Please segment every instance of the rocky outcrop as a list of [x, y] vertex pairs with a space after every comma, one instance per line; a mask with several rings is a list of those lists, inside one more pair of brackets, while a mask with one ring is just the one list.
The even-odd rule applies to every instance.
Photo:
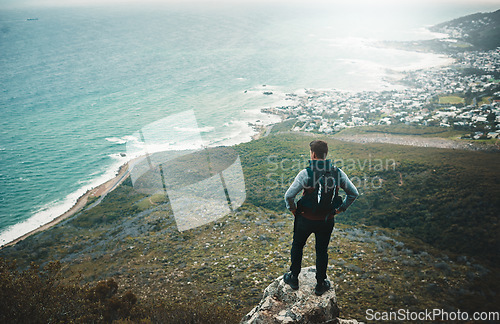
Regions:
[[240, 324], [249, 324], [308, 323], [358, 323], [355, 321], [345, 321], [338, 319], [339, 313], [335, 291], [333, 288], [326, 292], [321, 296], [314, 295], [314, 288], [316, 284], [315, 273], [315, 267], [309, 267], [303, 268], [299, 276], [299, 289], [295, 291], [290, 288], [290, 286], [283, 281], [283, 276], [279, 277], [265, 289], [261, 302], [243, 318]]

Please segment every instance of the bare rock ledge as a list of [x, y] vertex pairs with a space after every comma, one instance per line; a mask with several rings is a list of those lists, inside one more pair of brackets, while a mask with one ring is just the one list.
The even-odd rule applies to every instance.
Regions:
[[239, 324], [279, 324], [283, 323], [320, 324], [331, 324], [336, 323], [353, 324], [360, 323], [354, 320], [343, 320], [338, 318], [339, 312], [335, 291], [333, 288], [326, 292], [321, 296], [314, 295], [314, 288], [316, 284], [315, 273], [315, 267], [302, 268], [299, 278], [299, 289], [295, 291], [290, 288], [290, 286], [283, 281], [283, 275], [276, 279], [265, 289], [262, 299], [259, 304], [246, 315]]

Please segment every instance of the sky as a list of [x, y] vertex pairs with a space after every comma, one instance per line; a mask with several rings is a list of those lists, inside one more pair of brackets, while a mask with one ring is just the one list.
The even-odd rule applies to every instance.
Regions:
[[496, 8], [500, 9], [500, 0], [0, 0], [0, 9], [12, 7], [55, 6], [71, 6], [100, 5], [109, 4], [114, 5], [118, 4], [133, 3], [141, 4], [148, 3], [160, 4], [165, 3], [186, 3], [221, 4], [236, 4], [247, 3], [252, 4], [263, 3], [267, 4], [272, 3], [279, 3], [288, 4], [292, 3], [323, 4], [338, 4], [349, 3], [349, 5], [370, 6], [407, 6], [411, 7], [412, 3], [435, 5], [465, 5], [469, 4], [475, 7]]

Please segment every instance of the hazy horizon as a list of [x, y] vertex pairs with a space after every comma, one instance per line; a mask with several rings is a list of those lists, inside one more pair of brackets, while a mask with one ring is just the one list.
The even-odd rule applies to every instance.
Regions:
[[182, 5], [197, 4], [204, 4], [212, 6], [238, 6], [242, 5], [246, 6], [253, 5], [283, 5], [287, 6], [294, 5], [323, 6], [342, 6], [362, 8], [362, 7], [379, 8], [385, 7], [400, 8], [407, 8], [427, 6], [430, 8], [440, 6], [469, 6], [473, 11], [476, 8], [482, 8], [479, 10], [495, 10], [500, 9], [500, 4], [498, 0], [412, 0], [405, 1], [391, 0], [383, 0], [375, 2], [368, 0], [356, 0], [352, 1], [338, 0], [313, 0], [309, 1], [299, 0], [199, 0], [146, 0], [144, 1], [134, 0], [32, 0], [0, 0], [0, 9], [18, 8], [57, 7], [88, 6], [129, 5], [165, 5], [178, 4]]

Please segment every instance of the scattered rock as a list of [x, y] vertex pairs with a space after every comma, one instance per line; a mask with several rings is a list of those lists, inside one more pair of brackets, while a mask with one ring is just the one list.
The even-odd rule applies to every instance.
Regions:
[[354, 324], [359, 322], [352, 320], [342, 320], [338, 318], [339, 314], [339, 309], [337, 305], [335, 290], [332, 288], [321, 296], [314, 295], [314, 288], [316, 284], [315, 273], [315, 267], [303, 268], [299, 276], [299, 289], [295, 291], [290, 288], [283, 280], [283, 275], [276, 279], [265, 289], [261, 302], [244, 317], [240, 324], [302, 323], [304, 324], [313, 323], [317, 324], [322, 323], [350, 323]]

